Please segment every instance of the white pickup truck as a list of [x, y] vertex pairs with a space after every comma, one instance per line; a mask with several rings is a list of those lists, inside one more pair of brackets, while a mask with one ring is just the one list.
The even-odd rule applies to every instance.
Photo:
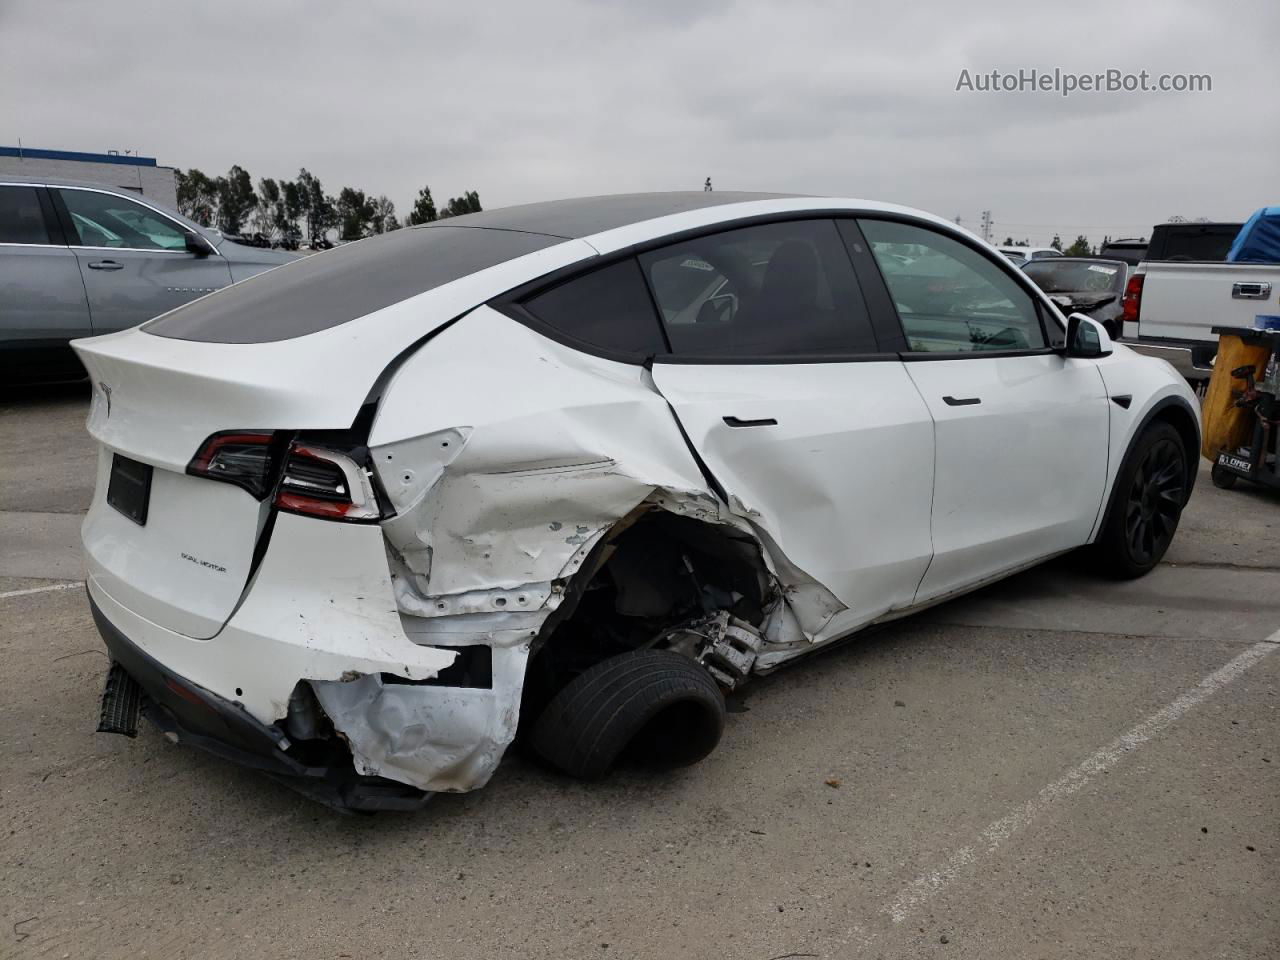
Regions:
[[[1206, 238], [1195, 260], [1177, 254], [1174, 259], [1144, 259], [1129, 278], [1123, 299], [1121, 340], [1141, 353], [1166, 359], [1189, 380], [1208, 379], [1218, 339], [1210, 330], [1215, 325], [1253, 326], [1256, 315], [1280, 315], [1280, 258], [1275, 262], [1225, 262], [1226, 248], [1216, 249]], [[1159, 246], [1161, 227], [1157, 227], [1152, 239], [1152, 248]], [[1188, 227], [1193, 225], [1177, 224], [1164, 226]], [[1217, 252], [1217, 259], [1206, 259]]]

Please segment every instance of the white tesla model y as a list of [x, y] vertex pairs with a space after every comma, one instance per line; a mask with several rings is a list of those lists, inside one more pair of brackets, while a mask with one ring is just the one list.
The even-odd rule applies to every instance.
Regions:
[[513, 207], [398, 231], [301, 260], [221, 291], [132, 330], [75, 344], [95, 387], [88, 429], [101, 445], [95, 499], [83, 527], [92, 609], [111, 656], [100, 729], [133, 734], [139, 710], [172, 737], [269, 772], [335, 806], [364, 809], [416, 806], [431, 793], [482, 787], [518, 733], [550, 763], [575, 776], [600, 776], [622, 755], [668, 765], [694, 762], [715, 747], [724, 725], [723, 692], [859, 629], [956, 595], [1086, 545], [1100, 570], [1131, 577], [1153, 568], [1169, 544], [1194, 480], [1200, 421], [1192, 392], [1167, 364], [1133, 354], [1086, 317], [1068, 319], [999, 252], [952, 224], [909, 208], [855, 200], [700, 192], [602, 197]]

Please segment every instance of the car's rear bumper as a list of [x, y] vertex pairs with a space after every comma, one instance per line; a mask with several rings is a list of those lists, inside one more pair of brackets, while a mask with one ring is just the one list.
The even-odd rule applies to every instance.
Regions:
[[119, 664], [142, 690], [142, 713], [170, 739], [199, 748], [227, 760], [267, 773], [309, 796], [331, 806], [347, 810], [418, 809], [430, 798], [431, 794], [394, 781], [357, 775], [347, 755], [345, 762], [318, 766], [290, 754], [290, 739], [276, 724], [265, 724], [249, 714], [240, 704], [227, 700], [165, 666], [142, 649], [106, 616], [91, 593], [89, 598], [93, 618], [114, 663]]
[[[163, 727], [169, 723], [178, 737], [274, 774], [307, 777], [312, 783], [366, 777], [431, 793], [467, 791], [485, 785], [514, 736], [532, 635], [527, 614], [477, 614], [429, 619], [401, 616], [395, 605], [380, 528], [371, 525], [341, 524], [281, 514], [261, 565], [237, 610], [214, 637], [198, 640], [148, 618], [111, 592], [112, 578], [100, 576], [92, 554], [87, 586], [100, 628], [112, 649], [126, 642], [138, 655], [117, 657], [133, 675], [125, 657], [150, 680], [135, 676], [156, 708], [148, 714]], [[342, 750], [342, 770], [296, 770], [298, 756], [314, 758], [320, 746], [310, 734], [299, 744], [280, 746], [290, 724], [290, 702], [299, 687], [311, 689]], [[185, 698], [180, 691], [193, 691], [196, 703]], [[354, 805], [340, 797], [337, 806]]]

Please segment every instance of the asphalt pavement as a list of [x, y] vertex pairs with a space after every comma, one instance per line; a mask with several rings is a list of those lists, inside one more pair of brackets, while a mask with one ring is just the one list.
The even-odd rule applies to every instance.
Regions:
[[0, 957], [435, 957], [982, 958], [1277, 958], [1280, 941], [1280, 498], [1247, 487], [1218, 491], [1202, 476], [1167, 561], [1145, 579], [1119, 585], [1099, 579], [1075, 559], [1060, 560], [880, 630], [755, 683], [733, 698], [726, 738], [707, 762], [667, 775], [625, 771], [600, 784], [578, 784], [512, 755], [484, 791], [440, 797], [417, 815], [338, 816], [264, 777], [168, 742], [148, 726], [133, 740], [93, 733], [105, 661], [82, 590], [77, 528], [92, 491], [95, 450], [83, 433], [85, 389], [47, 389], [0, 402]]

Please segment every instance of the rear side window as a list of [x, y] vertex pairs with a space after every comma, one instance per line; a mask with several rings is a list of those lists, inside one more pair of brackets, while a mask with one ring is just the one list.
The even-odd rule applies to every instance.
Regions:
[[0, 186], [0, 243], [25, 244], [50, 244], [50, 239], [35, 188], [24, 186]]
[[568, 281], [524, 301], [523, 306], [533, 316], [558, 332], [590, 346], [613, 352], [649, 356], [667, 352], [639, 266], [633, 259], [627, 259]]
[[653, 291], [675, 356], [691, 357], [763, 357], [871, 353], [877, 350], [867, 311], [849, 258], [833, 220], [810, 220], [762, 224], [699, 237], [641, 255], [639, 259]]

